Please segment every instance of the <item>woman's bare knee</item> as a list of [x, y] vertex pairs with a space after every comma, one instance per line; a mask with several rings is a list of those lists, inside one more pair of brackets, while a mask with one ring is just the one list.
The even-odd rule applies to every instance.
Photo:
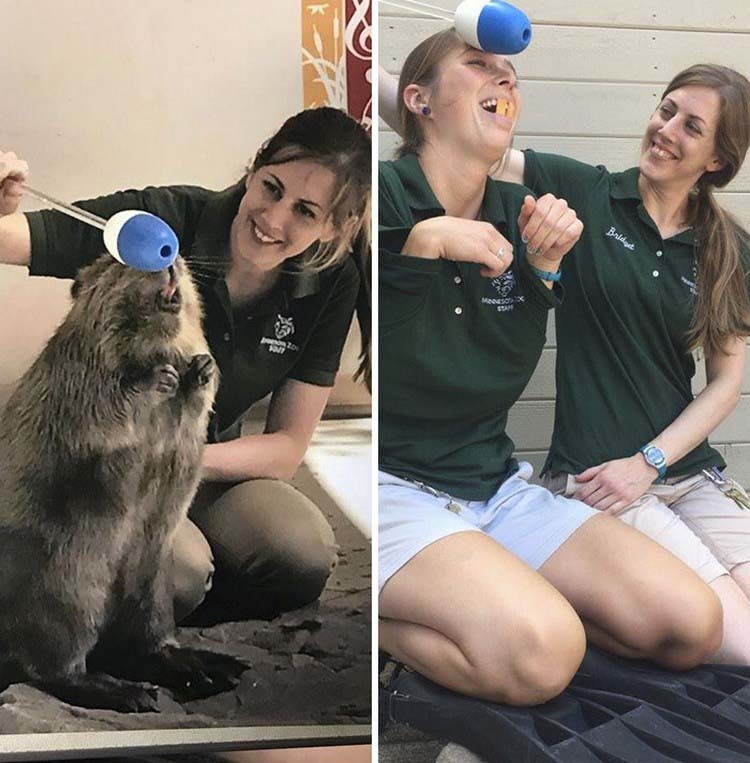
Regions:
[[522, 616], [506, 624], [504, 632], [508, 634], [502, 641], [502, 650], [487, 655], [476, 665], [475, 678], [477, 685], [477, 696], [494, 701], [521, 706], [541, 704], [560, 694], [567, 686], [581, 663], [585, 649], [585, 636], [582, 624], [573, 611], [565, 606], [552, 613], [537, 612]]
[[644, 648], [650, 658], [668, 668], [680, 670], [689, 669], [709, 660], [721, 645], [723, 632], [721, 603], [717, 595], [706, 585], [701, 583], [676, 591], [665, 597], [664, 606], [655, 609]]

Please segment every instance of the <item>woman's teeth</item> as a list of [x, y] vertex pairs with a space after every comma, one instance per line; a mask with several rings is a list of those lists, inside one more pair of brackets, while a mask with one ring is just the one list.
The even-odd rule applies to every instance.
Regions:
[[512, 102], [506, 99], [501, 99], [489, 98], [479, 104], [487, 112], [500, 114], [506, 117], [512, 117], [514, 109]]
[[280, 240], [275, 239], [266, 235], [260, 230], [256, 224], [253, 224], [253, 229], [254, 233], [259, 240], [264, 243], [280, 243]]
[[651, 151], [659, 158], [664, 159], [674, 159], [675, 157], [669, 152], [664, 150], [658, 147], [654, 142], [651, 147]]

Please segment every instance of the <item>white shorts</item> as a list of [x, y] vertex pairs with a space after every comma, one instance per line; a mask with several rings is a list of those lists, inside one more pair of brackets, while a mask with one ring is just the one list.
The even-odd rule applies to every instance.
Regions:
[[[467, 501], [442, 494], [437, 496], [411, 482], [381, 471], [379, 475], [379, 590], [404, 565], [422, 550], [434, 542], [455, 533], [470, 531], [484, 532], [536, 570], [587, 520], [600, 513], [580, 501], [554, 495], [544, 488], [528, 483], [533, 471], [530, 464], [521, 461], [518, 471], [502, 483], [497, 492], [487, 501]], [[447, 508], [449, 503], [453, 505], [453, 510]]]

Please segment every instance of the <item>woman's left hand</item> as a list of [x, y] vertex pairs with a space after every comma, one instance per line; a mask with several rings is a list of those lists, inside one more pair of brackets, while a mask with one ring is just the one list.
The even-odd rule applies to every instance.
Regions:
[[643, 495], [659, 474], [655, 468], [647, 464], [643, 456], [638, 453], [631, 457], [608, 461], [588, 469], [575, 477], [576, 481], [584, 484], [576, 490], [573, 497], [607, 514], [617, 515]]
[[517, 222], [523, 239], [527, 243], [526, 252], [531, 264], [543, 270], [556, 271], [559, 267], [561, 261], [579, 239], [583, 230], [583, 223], [579, 220], [575, 211], [569, 207], [566, 201], [551, 194], [547, 194], [537, 199], [530, 195], [526, 196]]

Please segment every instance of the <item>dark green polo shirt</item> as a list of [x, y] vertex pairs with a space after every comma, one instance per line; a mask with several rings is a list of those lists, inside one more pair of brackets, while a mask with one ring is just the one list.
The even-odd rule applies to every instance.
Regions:
[[[585, 225], [581, 239], [562, 264], [566, 300], [556, 311], [557, 346], [555, 427], [545, 469], [553, 475], [560, 472], [578, 473], [601, 462], [633, 455], [670, 425], [693, 399], [691, 381], [696, 369], [685, 337], [691, 323], [696, 287], [696, 262], [693, 230], [688, 230], [664, 240], [642, 204], [637, 185], [639, 170], [635, 168], [615, 174], [565, 157], [525, 151], [525, 183], [539, 195], [549, 192], [566, 199]], [[724, 461], [706, 440], [666, 470], [669, 477], [693, 474], [712, 464], [724, 468]]]
[[[123, 209], [142, 209], [161, 217], [177, 232], [181, 253], [189, 264], [204, 304], [204, 332], [222, 375], [209, 431], [209, 441], [239, 435], [238, 419], [248, 408], [289, 378], [320, 386], [332, 386], [351, 320], [360, 278], [352, 259], [317, 274], [303, 274], [294, 260], [288, 261], [277, 285], [267, 298], [247, 311], [233, 311], [223, 275], [229, 262], [229, 231], [244, 191], [243, 182], [220, 192], [187, 186], [130, 190], [78, 203], [84, 208], [106, 218]], [[101, 231], [53, 211], [28, 213], [32, 243], [30, 274], [72, 278], [78, 269], [94, 260], [105, 251]]]
[[398, 476], [419, 480], [462, 499], [487, 500], [515, 466], [512, 442], [505, 432], [508, 409], [519, 398], [537, 363], [545, 340], [547, 312], [558, 300], [528, 269], [516, 223], [527, 190], [519, 186], [487, 180], [480, 218], [492, 223], [514, 246], [515, 257], [511, 268], [495, 280], [480, 276], [478, 264], [426, 259], [399, 254], [412, 227], [419, 221], [445, 213], [430, 188], [414, 154], [379, 166], [379, 432], [380, 468]]

